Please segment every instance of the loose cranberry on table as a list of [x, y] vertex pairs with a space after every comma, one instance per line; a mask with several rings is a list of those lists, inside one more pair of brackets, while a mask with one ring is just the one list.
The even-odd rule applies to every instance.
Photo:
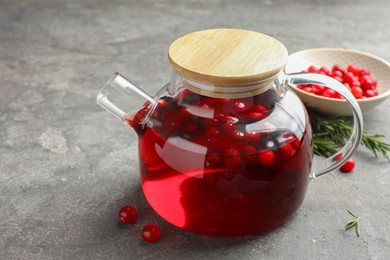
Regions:
[[[318, 73], [326, 75], [332, 77], [337, 80], [344, 84], [351, 92], [356, 99], [370, 98], [378, 95], [377, 84], [377, 80], [372, 77], [369, 70], [361, 68], [356, 65], [352, 64], [348, 65], [346, 69], [340, 67], [342, 66], [335, 64], [330, 71], [327, 67], [317, 67], [313, 65], [309, 66], [304, 72]], [[302, 90], [308, 93], [312, 93], [316, 95], [323, 96], [329, 98], [334, 98], [343, 99], [343, 97], [333, 90], [325, 87], [313, 84], [304, 84], [297, 86]]]
[[161, 231], [159, 227], [155, 224], [150, 224], [146, 226], [145, 226], [142, 231], [142, 237], [146, 242], [153, 243], [157, 241], [160, 237], [161, 235]]
[[[353, 159], [352, 158], [348, 159], [340, 168], [340, 172], [341, 171], [345, 173], [351, 172], [354, 168], [355, 167], [355, 163]], [[341, 158], [342, 160], [343, 154], [341, 153], [337, 155], [334, 160], [337, 161], [339, 161]]]
[[351, 172], [354, 168], [355, 167], [355, 163], [353, 159], [351, 158], [345, 162], [340, 168], [341, 171], [345, 173]]
[[135, 207], [130, 205], [128, 205], [123, 207], [122, 207], [119, 212], [119, 218], [121, 222], [125, 224], [129, 224], [135, 222], [135, 221], [137, 217], [137, 211]]

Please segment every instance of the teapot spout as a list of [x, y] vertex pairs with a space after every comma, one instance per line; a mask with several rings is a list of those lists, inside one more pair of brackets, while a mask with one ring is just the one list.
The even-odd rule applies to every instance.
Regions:
[[118, 73], [115, 73], [107, 82], [97, 96], [97, 104], [118, 118], [123, 122], [134, 128], [147, 123], [154, 108], [156, 103], [153, 97], [152, 97], [130, 82]]

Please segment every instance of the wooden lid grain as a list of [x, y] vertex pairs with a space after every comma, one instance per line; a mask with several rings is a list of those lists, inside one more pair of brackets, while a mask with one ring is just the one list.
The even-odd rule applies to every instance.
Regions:
[[259, 33], [251, 31], [239, 29], [211, 29], [191, 33], [183, 36], [173, 42], [168, 51], [168, 59], [174, 70], [191, 80], [217, 86], [242, 85], [252, 84], [268, 80], [273, 77], [283, 68], [287, 61], [288, 54], [286, 48], [277, 40], [269, 36]]

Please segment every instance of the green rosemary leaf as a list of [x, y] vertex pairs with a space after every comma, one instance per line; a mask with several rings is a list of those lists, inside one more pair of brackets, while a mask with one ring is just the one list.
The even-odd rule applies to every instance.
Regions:
[[345, 226], [345, 230], [348, 230], [354, 227], [355, 227], [355, 230], [358, 237], [360, 237], [360, 218], [355, 214], [352, 211], [348, 210], [347, 211], [350, 215], [354, 217], [353, 219], [347, 222]]
[[358, 216], [349, 210], [346, 211], [351, 215], [356, 218], [360, 218]]
[[356, 220], [352, 220], [348, 222], [345, 227], [345, 230], [348, 230], [357, 225], [357, 224]]
[[356, 233], [359, 238], [360, 236], [360, 222], [358, 219], [356, 226]]
[[[314, 151], [317, 155], [329, 156], [337, 152], [339, 148], [343, 146], [348, 140], [352, 132], [352, 127], [350, 121], [345, 117], [339, 117], [333, 118], [322, 114], [317, 111], [308, 110], [313, 131]], [[389, 152], [390, 154], [390, 145], [380, 140], [385, 135], [377, 134], [370, 134], [364, 131], [361, 144], [367, 148], [377, 159], [380, 155], [382, 156], [390, 161]]]

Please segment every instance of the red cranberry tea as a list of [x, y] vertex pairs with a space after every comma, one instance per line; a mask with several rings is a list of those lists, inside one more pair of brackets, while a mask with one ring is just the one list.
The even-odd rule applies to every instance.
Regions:
[[[205, 97], [184, 89], [173, 97], [166, 96], [160, 99], [149, 123], [145, 126], [137, 126], [140, 138], [139, 147], [142, 184], [145, 195], [149, 203], [164, 219], [178, 226], [194, 232], [215, 235], [237, 235], [263, 231], [281, 224], [297, 209], [303, 200], [307, 187], [311, 158], [311, 146], [306, 128], [301, 132], [297, 131], [299, 136], [288, 130], [274, 127], [272, 121], [282, 117], [283, 111], [273, 106], [278, 98], [274, 90], [252, 97], [244, 98], [226, 99]], [[141, 117], [146, 110], [141, 110], [136, 117]], [[289, 96], [283, 98], [288, 100]]]

